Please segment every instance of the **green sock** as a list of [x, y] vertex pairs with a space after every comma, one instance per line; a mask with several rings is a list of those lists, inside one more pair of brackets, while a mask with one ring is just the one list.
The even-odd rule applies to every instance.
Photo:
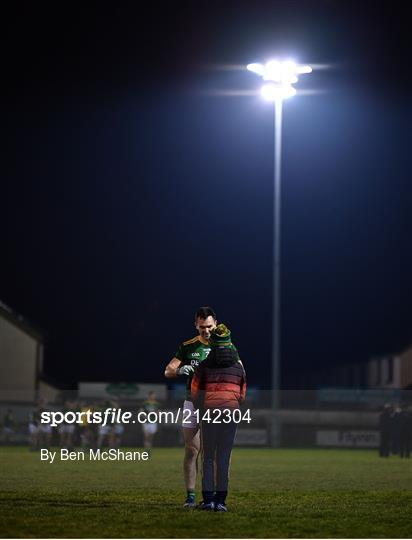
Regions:
[[195, 497], [195, 491], [193, 490], [187, 490], [187, 495], [188, 499], [189, 497], [194, 499]]

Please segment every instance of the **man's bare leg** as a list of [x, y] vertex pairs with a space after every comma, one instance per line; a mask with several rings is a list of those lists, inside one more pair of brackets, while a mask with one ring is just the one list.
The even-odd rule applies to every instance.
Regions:
[[200, 448], [200, 431], [198, 427], [194, 428], [183, 428], [183, 433], [185, 445], [185, 452], [183, 465], [185, 485], [188, 493], [193, 492], [194, 493], [196, 485], [197, 465], [197, 459]]

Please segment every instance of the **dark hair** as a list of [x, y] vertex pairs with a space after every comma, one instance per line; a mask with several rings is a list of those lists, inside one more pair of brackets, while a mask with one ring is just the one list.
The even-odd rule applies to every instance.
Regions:
[[216, 320], [217, 319], [216, 315], [214, 311], [211, 307], [207, 306], [203, 306], [205, 307], [200, 307], [195, 314], [195, 322], [198, 318], [203, 319], [207, 319], [207, 317], [211, 316], [212, 318]]

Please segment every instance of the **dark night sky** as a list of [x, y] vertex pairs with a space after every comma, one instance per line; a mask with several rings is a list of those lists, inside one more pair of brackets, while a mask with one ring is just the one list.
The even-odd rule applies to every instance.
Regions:
[[331, 66], [307, 77], [299, 86], [318, 91], [286, 102], [284, 111], [282, 288], [283, 382], [290, 385], [296, 371], [367, 359], [370, 355], [397, 352], [412, 342], [412, 214], [409, 56], [410, 50], [406, 12], [401, 2], [282, 1], [278, 2], [164, 2], [145, 9], [136, 2], [15, 3], [12, 11], [3, 11], [2, 84], [2, 124], [4, 137], [1, 182], [1, 229], [0, 298], [43, 330], [46, 340], [46, 373], [64, 384], [86, 379], [163, 382], [163, 369], [181, 341], [194, 336], [192, 316], [199, 305], [212, 304], [221, 320], [228, 323], [247, 366], [251, 383], [266, 385], [270, 368], [272, 221], [273, 118], [269, 106], [253, 96], [227, 97], [208, 95], [208, 89], [252, 89], [260, 83], [251, 73], [211, 69], [210, 65], [245, 64], [288, 53], [300, 62]]

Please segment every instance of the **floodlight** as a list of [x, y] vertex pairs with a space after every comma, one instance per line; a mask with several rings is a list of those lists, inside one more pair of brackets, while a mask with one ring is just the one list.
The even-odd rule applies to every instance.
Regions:
[[264, 99], [268, 101], [274, 101], [278, 99], [286, 99], [291, 97], [296, 94], [296, 90], [291, 86], [286, 86], [270, 83], [263, 86], [261, 90], [261, 94]]
[[274, 59], [268, 61], [265, 65], [258, 63], [247, 64], [247, 69], [252, 72], [262, 77], [264, 81], [267, 81], [275, 84], [263, 86], [261, 94], [265, 99], [271, 101], [279, 98], [284, 99], [295, 95], [296, 91], [292, 85], [298, 83], [298, 75], [312, 72], [312, 67], [305, 65], [299, 65], [291, 60], [281, 61]]
[[259, 63], [251, 63], [253, 64], [248, 64], [247, 67], [248, 70], [257, 74], [261, 76], [264, 76], [264, 71], [265, 69], [263, 65]]

